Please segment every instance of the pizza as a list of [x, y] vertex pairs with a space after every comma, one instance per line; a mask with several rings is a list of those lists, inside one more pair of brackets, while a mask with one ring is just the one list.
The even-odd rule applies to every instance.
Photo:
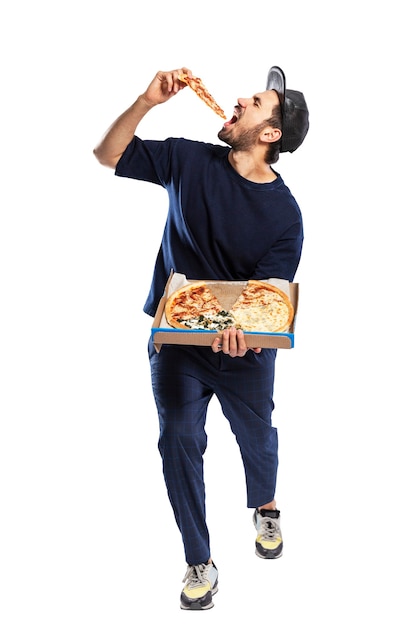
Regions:
[[196, 77], [189, 77], [187, 74], [183, 73], [178, 76], [178, 79], [185, 83], [217, 114], [224, 119], [227, 119], [225, 113], [217, 103], [211, 94], [210, 94], [200, 78]]
[[232, 325], [232, 319], [227, 312], [223, 310], [217, 298], [208, 287], [204, 281], [198, 281], [182, 287], [175, 291], [168, 299], [165, 305], [165, 315], [168, 322], [172, 327], [187, 330], [193, 329], [216, 330], [222, 330]]
[[169, 325], [175, 328], [189, 330], [212, 330], [220, 332], [232, 326], [247, 332], [285, 332], [290, 326], [294, 317], [294, 310], [291, 302], [286, 293], [274, 285], [259, 280], [249, 280], [229, 310], [225, 311], [216, 297], [204, 281], [190, 283], [173, 292], [167, 300], [165, 307], [165, 316]]
[[249, 280], [246, 286], [243, 290], [230, 310], [230, 312], [236, 322], [235, 326], [241, 328], [245, 331], [250, 332], [282, 332], [288, 329], [293, 320], [294, 312], [292, 304], [286, 293], [274, 285], [256, 280]]

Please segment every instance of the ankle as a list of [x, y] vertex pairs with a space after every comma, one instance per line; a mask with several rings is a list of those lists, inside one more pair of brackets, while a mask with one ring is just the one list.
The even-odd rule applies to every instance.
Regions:
[[276, 510], [276, 501], [274, 500], [270, 502], [261, 506], [258, 506], [256, 509], [259, 513], [261, 509], [268, 510]]

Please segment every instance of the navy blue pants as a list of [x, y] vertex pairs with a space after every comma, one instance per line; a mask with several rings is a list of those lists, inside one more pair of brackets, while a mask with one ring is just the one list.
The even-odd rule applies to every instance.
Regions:
[[159, 417], [160, 433], [158, 446], [162, 459], [164, 476], [168, 494], [183, 541], [187, 564], [197, 564], [207, 561], [210, 555], [209, 531], [206, 524], [205, 489], [203, 471], [203, 456], [207, 443], [205, 427], [207, 409], [212, 396], [216, 395], [239, 445], [245, 472], [247, 496], [247, 507], [254, 508], [274, 500], [278, 465], [278, 443], [277, 430], [271, 424], [271, 415], [274, 407], [273, 396], [276, 350], [264, 349], [259, 355], [249, 350], [244, 357], [232, 358], [222, 353], [214, 353], [210, 347], [166, 345], [157, 354], [150, 340], [149, 351], [153, 391]]

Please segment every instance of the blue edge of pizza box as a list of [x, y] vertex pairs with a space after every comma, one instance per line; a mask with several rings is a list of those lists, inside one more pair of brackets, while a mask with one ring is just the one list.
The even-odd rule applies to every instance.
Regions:
[[[214, 330], [182, 330], [163, 325], [165, 304], [169, 294], [169, 287], [174, 275], [171, 271], [162, 297], [159, 303], [151, 330], [153, 343], [158, 352], [163, 344], [172, 344], [206, 346], [210, 346], [216, 336], [222, 335]], [[290, 349], [294, 347], [294, 332], [298, 307], [299, 283], [288, 283], [288, 294], [294, 309], [294, 318], [288, 332], [279, 333], [245, 332], [246, 345], [250, 348], [279, 348]], [[212, 288], [221, 283], [222, 288], [226, 287], [233, 300], [241, 290], [245, 283], [241, 281], [215, 281], [207, 280], [206, 283]], [[194, 282], [190, 280], [186, 282]]]

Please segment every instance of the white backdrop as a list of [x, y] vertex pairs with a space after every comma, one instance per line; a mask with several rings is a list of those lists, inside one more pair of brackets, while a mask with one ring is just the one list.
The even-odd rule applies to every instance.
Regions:
[[[209, 447], [206, 456], [207, 502], [213, 557], [220, 570], [220, 591], [206, 619], [275, 619], [283, 626], [316, 622], [322, 625], [415, 624], [415, 459], [413, 429], [415, 417], [415, 300], [413, 292], [415, 260], [413, 163], [415, 138], [414, 36], [409, 3], [362, 2], [262, 2], [249, 6], [212, 0], [208, 5], [182, 0], [167, 5], [132, 2], [75, 2], [65, 5], [44, 1], [18, 3], [3, 10], [0, 41], [2, 46], [0, 284], [1, 310], [0, 557], [2, 626], [139, 624], [147, 608], [156, 620], [183, 623], [178, 599], [185, 567], [181, 541], [166, 497], [157, 447], [157, 418], [151, 393], [146, 350], [151, 321], [142, 311], [165, 219], [167, 200], [163, 189], [117, 177], [97, 163], [91, 151], [107, 127], [146, 87], [157, 70], [188, 66], [202, 79], [229, 117], [237, 98], [264, 89], [268, 68], [276, 63], [286, 71], [288, 87], [305, 92], [312, 126], [300, 151], [282, 156], [277, 167], [303, 209], [306, 244], [297, 277], [301, 293], [295, 348], [278, 354], [275, 421], [280, 437], [280, 466], [277, 499], [282, 512], [285, 554], [278, 562], [265, 562], [254, 557], [254, 531], [245, 502], [244, 478], [237, 447], [215, 400], [208, 416]], [[152, 111], [142, 123], [140, 135], [151, 139], [178, 135], [215, 142], [221, 121], [187, 89], [171, 102]], [[325, 300], [326, 314], [317, 308], [317, 295]]]

